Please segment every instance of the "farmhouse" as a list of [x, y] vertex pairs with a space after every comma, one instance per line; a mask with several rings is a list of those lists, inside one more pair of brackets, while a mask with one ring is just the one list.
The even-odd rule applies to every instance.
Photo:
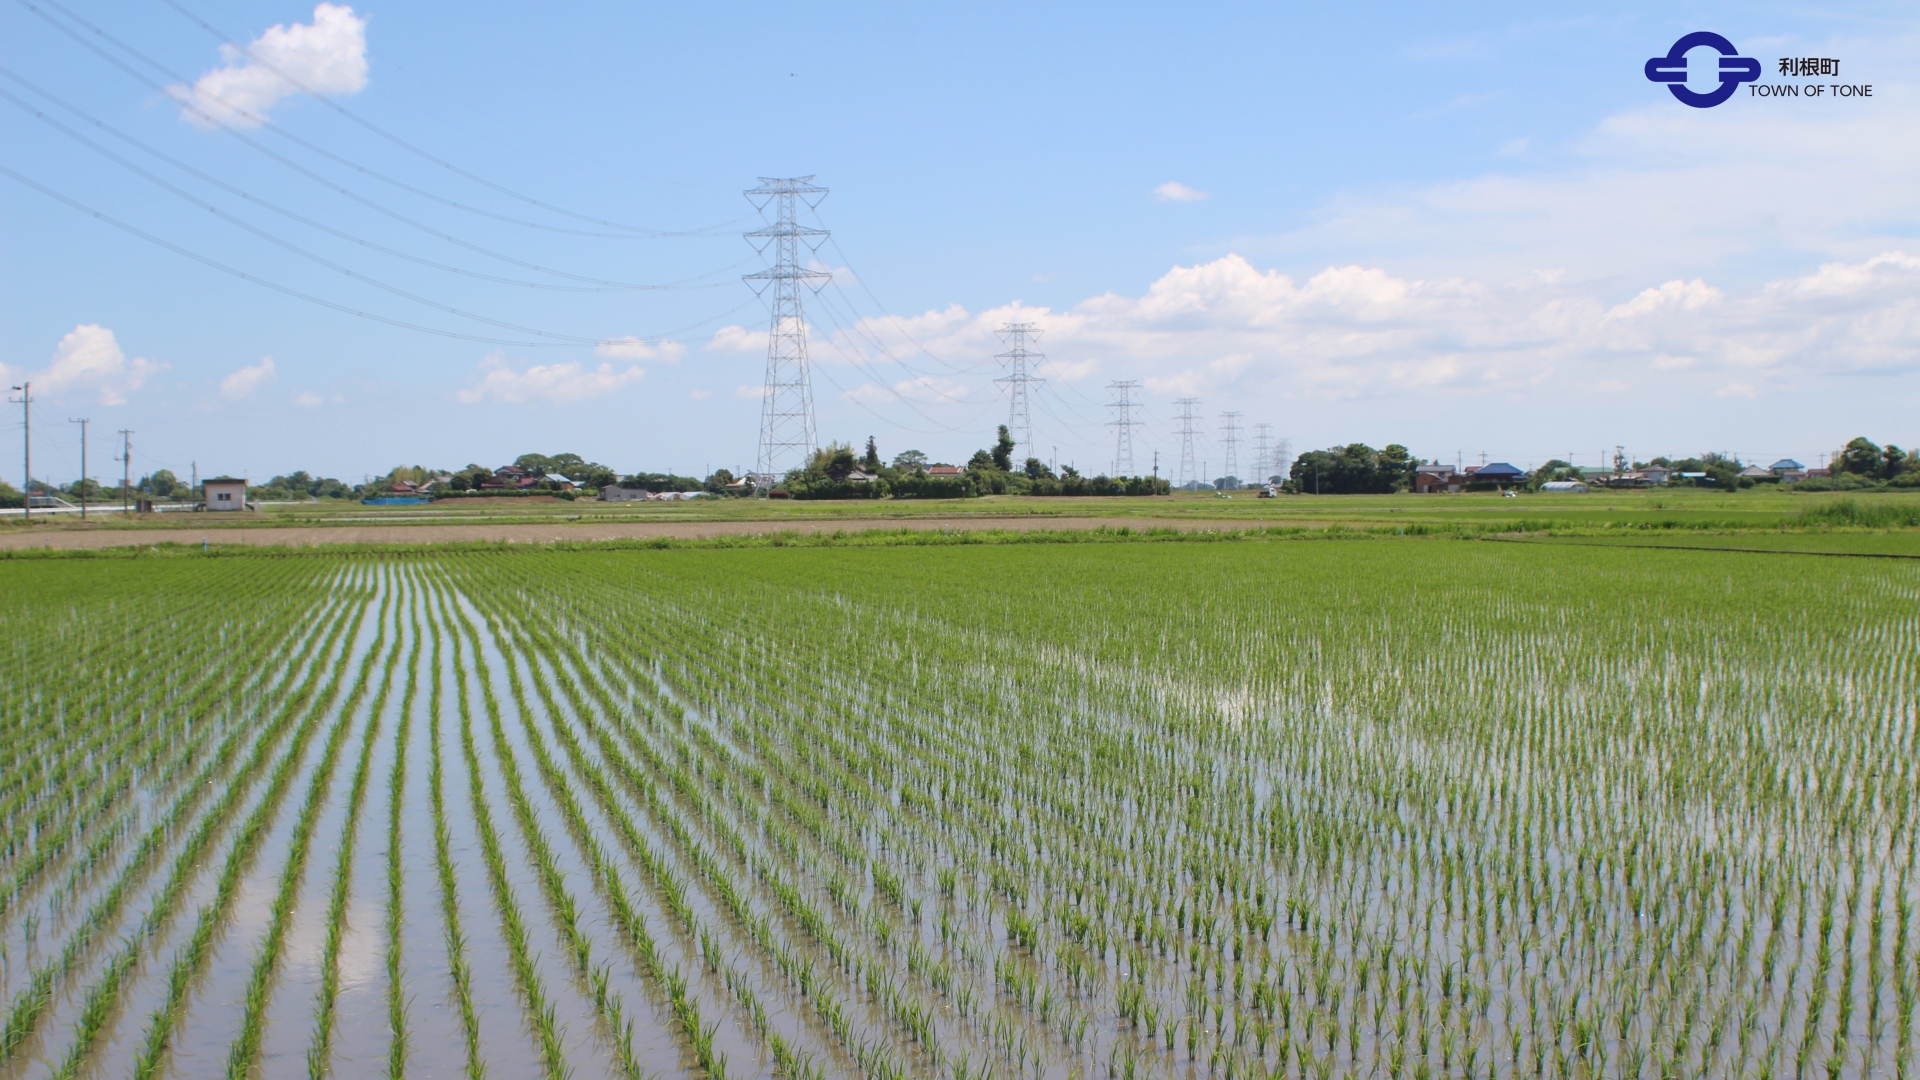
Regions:
[[247, 509], [246, 493], [248, 481], [242, 478], [219, 477], [206, 480], [203, 485], [203, 500], [205, 509], [209, 511], [241, 511]]
[[1503, 462], [1494, 462], [1475, 468], [1470, 468], [1470, 474], [1466, 479], [1472, 483], [1494, 483], [1502, 486], [1519, 483], [1525, 479], [1526, 473], [1509, 463]]
[[1450, 465], [1433, 464], [1417, 466], [1412, 487], [1415, 493], [1425, 493], [1446, 491], [1456, 492], [1461, 490], [1465, 477]]

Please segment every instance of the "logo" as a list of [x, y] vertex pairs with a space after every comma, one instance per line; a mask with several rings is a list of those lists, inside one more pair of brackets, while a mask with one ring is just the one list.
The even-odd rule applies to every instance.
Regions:
[[[1757, 81], [1762, 71], [1758, 59], [1740, 56], [1733, 44], [1724, 37], [1713, 32], [1697, 31], [1686, 35], [1677, 40], [1665, 56], [1648, 59], [1643, 70], [1648, 80], [1665, 84], [1679, 102], [1697, 108], [1709, 108], [1722, 104], [1733, 96], [1740, 84]], [[1709, 94], [1696, 92], [1685, 86], [1688, 76], [1687, 54], [1690, 49], [1709, 45], [1721, 54], [1718, 69], [1720, 86]]]

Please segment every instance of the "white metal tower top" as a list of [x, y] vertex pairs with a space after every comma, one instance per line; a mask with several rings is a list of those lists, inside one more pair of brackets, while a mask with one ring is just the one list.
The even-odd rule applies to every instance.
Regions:
[[796, 223], [797, 204], [816, 207], [829, 191], [812, 183], [813, 176], [789, 178], [760, 178], [760, 186], [743, 193], [762, 212], [774, 208], [774, 223], [743, 234], [761, 252], [773, 247], [773, 266], [742, 278], [762, 296], [771, 291], [769, 340], [763, 394], [762, 419], [754, 486], [769, 487], [782, 471], [804, 465], [818, 446], [807, 352], [807, 328], [802, 305], [802, 283], [817, 292], [833, 275], [801, 265], [800, 244], [814, 252], [830, 233]]
[[1008, 431], [1015, 437], [1019, 451], [1014, 458], [1016, 466], [1023, 456], [1036, 456], [1032, 443], [1029, 391], [1044, 384], [1044, 379], [1030, 374], [1029, 364], [1044, 359], [1044, 354], [1031, 351], [1028, 347], [1029, 340], [1038, 338], [1043, 333], [1035, 323], [1007, 323], [996, 333], [1009, 347], [1008, 351], [995, 356], [1011, 369], [1009, 375], [995, 379], [996, 383], [1007, 386], [1010, 398]]

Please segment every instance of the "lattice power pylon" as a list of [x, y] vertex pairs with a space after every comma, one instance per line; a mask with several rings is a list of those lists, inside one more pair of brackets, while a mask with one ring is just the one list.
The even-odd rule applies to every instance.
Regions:
[[1133, 418], [1132, 411], [1143, 404], [1131, 399], [1131, 392], [1140, 388], [1141, 384], [1138, 380], [1111, 381], [1106, 387], [1117, 395], [1117, 400], [1107, 406], [1116, 410], [1116, 419], [1108, 424], [1116, 428], [1116, 447], [1113, 476], [1118, 477], [1127, 477], [1135, 475], [1133, 452], [1133, 428], [1143, 425], [1143, 421]]
[[1229, 411], [1220, 414], [1224, 422], [1221, 429], [1223, 436], [1225, 455], [1225, 463], [1223, 477], [1237, 479], [1237, 459], [1239, 436], [1238, 423], [1242, 413]]
[[808, 327], [803, 313], [801, 285], [820, 290], [833, 275], [801, 265], [799, 253], [802, 242], [812, 252], [828, 237], [828, 231], [799, 225], [796, 220], [797, 203], [815, 208], [829, 191], [805, 178], [760, 178], [760, 186], [744, 193], [762, 211], [775, 207], [775, 222], [743, 235], [761, 251], [773, 248], [773, 266], [742, 278], [763, 296], [771, 290], [771, 315], [755, 486], [764, 490], [786, 469], [804, 465], [817, 445], [807, 349]]
[[1269, 423], [1254, 424], [1254, 479], [1264, 486], [1269, 481], [1272, 450], [1271, 430], [1273, 425]]
[[1037, 339], [1043, 332], [1033, 323], [1007, 323], [997, 333], [1008, 346], [1008, 351], [995, 356], [1009, 368], [1009, 374], [994, 381], [999, 384], [1007, 386], [1010, 398], [1008, 430], [1015, 437], [1017, 450], [1013, 460], [1017, 466], [1025, 457], [1037, 456], [1032, 445], [1029, 390], [1044, 384], [1045, 380], [1030, 373], [1030, 364], [1044, 359], [1044, 354], [1031, 351], [1027, 346], [1030, 339]]
[[1188, 397], [1175, 400], [1182, 410], [1178, 418], [1181, 426], [1174, 432], [1182, 438], [1179, 484], [1183, 488], [1194, 482], [1197, 476], [1194, 438], [1199, 432], [1197, 425], [1199, 417], [1195, 410], [1200, 403], [1200, 399]]
[[1291, 445], [1290, 439], [1282, 438], [1277, 443], [1274, 452], [1274, 474], [1279, 475], [1284, 479], [1290, 475], [1290, 467], [1292, 462]]

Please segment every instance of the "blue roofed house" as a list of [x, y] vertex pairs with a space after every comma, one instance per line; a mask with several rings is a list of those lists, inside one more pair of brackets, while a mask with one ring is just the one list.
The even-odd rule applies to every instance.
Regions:
[[1806, 478], [1808, 474], [1806, 467], [1794, 459], [1783, 458], [1769, 466], [1769, 471], [1780, 477], [1781, 483], [1795, 483]]
[[1524, 482], [1528, 474], [1509, 463], [1503, 462], [1494, 462], [1475, 468], [1469, 467], [1468, 483], [1492, 483], [1502, 486], [1510, 486]]

